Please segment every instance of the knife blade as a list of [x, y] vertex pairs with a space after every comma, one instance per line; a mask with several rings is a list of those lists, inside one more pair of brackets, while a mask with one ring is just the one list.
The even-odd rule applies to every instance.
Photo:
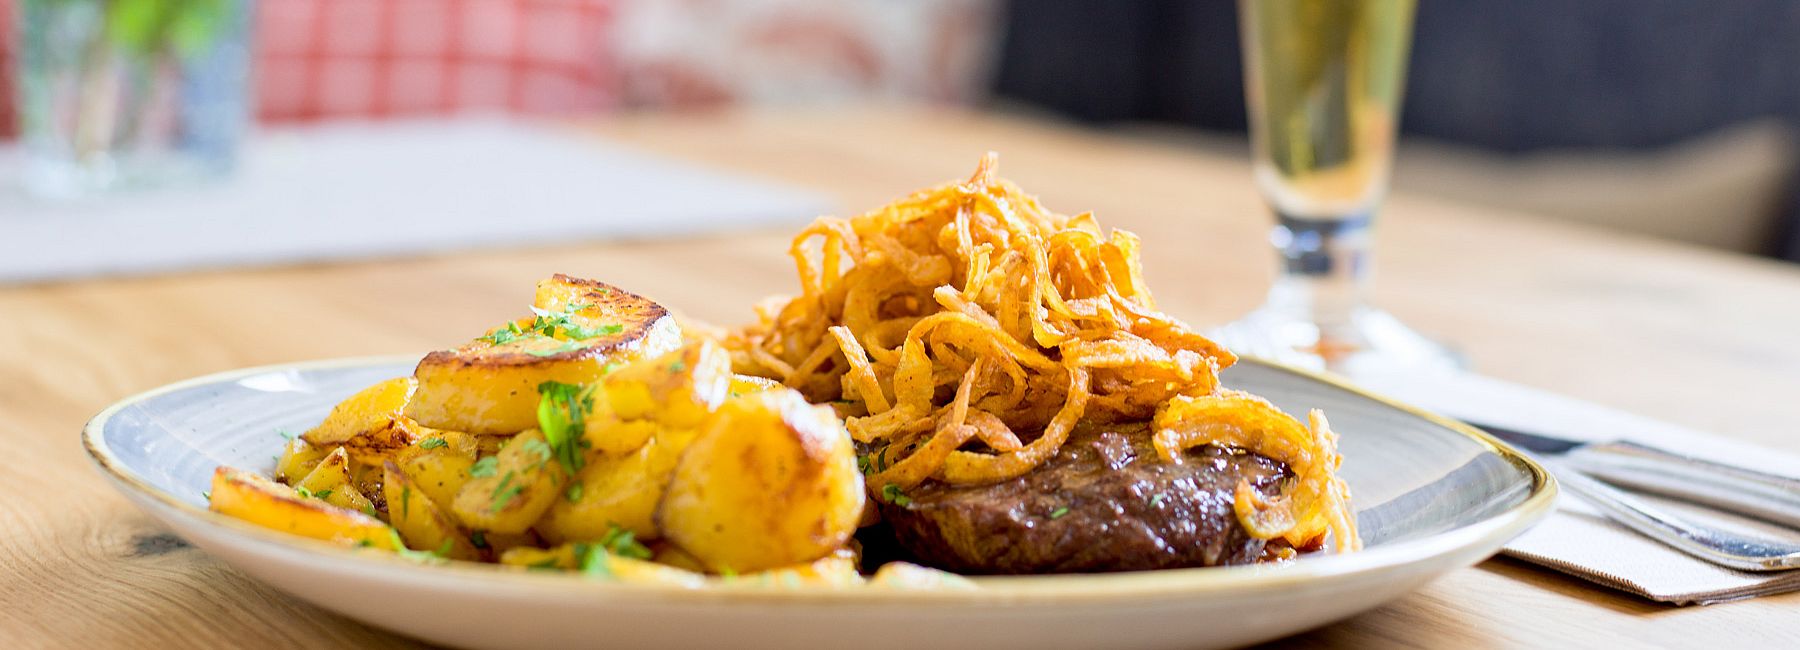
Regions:
[[1470, 423], [1502, 440], [1539, 455], [1558, 457], [1559, 464], [1612, 484], [1739, 514], [1800, 530], [1800, 479], [1700, 459], [1687, 455], [1627, 441], [1583, 442], [1487, 424]]

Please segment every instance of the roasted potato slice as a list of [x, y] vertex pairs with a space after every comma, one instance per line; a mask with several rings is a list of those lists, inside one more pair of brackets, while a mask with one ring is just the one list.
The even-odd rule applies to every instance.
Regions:
[[499, 533], [523, 533], [561, 496], [569, 474], [553, 459], [553, 454], [543, 435], [537, 429], [530, 429], [516, 436], [495, 455], [478, 461], [470, 470], [471, 477], [460, 490], [453, 503], [452, 510], [461, 523], [468, 528]]
[[749, 572], [816, 560], [843, 546], [857, 527], [864, 505], [863, 480], [857, 469], [851, 440], [842, 423], [827, 408], [811, 406], [796, 391], [781, 389], [727, 400], [707, 422], [680, 458], [656, 518], [664, 536], [702, 561], [712, 571]]
[[679, 445], [653, 439], [634, 451], [618, 456], [592, 456], [576, 476], [574, 486], [564, 490], [564, 498], [556, 500], [535, 528], [546, 540], [556, 543], [597, 540], [615, 526], [631, 530], [638, 539], [651, 540], [661, 536], [654, 517], [680, 454]]
[[844, 588], [860, 586], [865, 582], [858, 570], [856, 560], [846, 554], [834, 554], [814, 561], [733, 576], [725, 579], [726, 584], [737, 586], [749, 586], [783, 588], [810, 586]]
[[784, 387], [779, 381], [767, 378], [748, 375], [733, 375], [728, 386], [728, 397], [736, 397], [763, 392]]
[[535, 426], [539, 385], [547, 381], [585, 385], [599, 381], [612, 366], [662, 354], [680, 346], [680, 329], [664, 308], [645, 298], [596, 281], [578, 279], [559, 274], [539, 283], [532, 318], [515, 321], [455, 350], [432, 352], [414, 370], [419, 389], [404, 411], [407, 416], [428, 427], [480, 434], [510, 435]]
[[956, 574], [905, 562], [896, 562], [884, 563], [867, 582], [868, 586], [905, 590], [935, 590], [946, 589], [967, 590], [976, 588], [975, 582]]
[[320, 463], [333, 448], [312, 445], [299, 437], [294, 437], [284, 446], [283, 452], [277, 459], [275, 468], [274, 479], [284, 483], [291, 484], [307, 475]]
[[393, 461], [384, 462], [384, 489], [390, 522], [411, 549], [433, 552], [450, 559], [465, 560], [478, 560], [482, 555], [450, 516], [442, 509]]
[[712, 341], [703, 341], [654, 358], [625, 365], [606, 377], [597, 389], [588, 390], [595, 410], [586, 417], [584, 437], [588, 449], [601, 454], [625, 454], [637, 449], [660, 431], [691, 430], [707, 418], [727, 396], [731, 380], [730, 359], [725, 350]]
[[373, 504], [352, 482], [349, 456], [341, 446], [333, 450], [305, 476], [293, 485], [304, 496], [311, 496], [340, 507], [372, 515], [375, 511]]
[[384, 381], [364, 389], [336, 405], [322, 423], [300, 436], [310, 444], [327, 449], [346, 444], [356, 437], [388, 429], [395, 419], [401, 416], [416, 387], [416, 382], [409, 376]]
[[394, 542], [399, 539], [388, 525], [363, 513], [339, 507], [318, 499], [302, 497], [294, 489], [252, 473], [221, 465], [214, 473], [209, 506], [214, 511], [271, 529], [347, 546], [368, 546], [390, 550], [398, 550]]
[[578, 570], [592, 577], [609, 579], [632, 584], [656, 584], [692, 588], [703, 587], [707, 580], [703, 574], [681, 568], [607, 552], [595, 545], [576, 543], [562, 545], [552, 548], [517, 548], [506, 552], [500, 559], [501, 564], [539, 569]]
[[477, 437], [459, 432], [438, 431], [420, 438], [419, 442], [395, 454], [393, 461], [402, 472], [411, 479], [415, 487], [440, 508], [447, 511], [451, 507], [457, 495], [470, 478], [470, 470], [476, 461], [480, 446]]

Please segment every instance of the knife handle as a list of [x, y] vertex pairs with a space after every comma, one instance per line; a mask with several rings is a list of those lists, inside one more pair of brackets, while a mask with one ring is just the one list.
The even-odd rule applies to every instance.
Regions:
[[1571, 468], [1614, 484], [1741, 514], [1800, 530], [1800, 480], [1707, 461], [1629, 442], [1610, 442], [1586, 445], [1566, 454], [1562, 462]]

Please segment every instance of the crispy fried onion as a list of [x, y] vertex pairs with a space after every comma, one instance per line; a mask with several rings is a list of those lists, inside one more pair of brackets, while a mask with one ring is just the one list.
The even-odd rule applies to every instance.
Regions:
[[1259, 397], [1235, 390], [1221, 390], [1211, 395], [1174, 397], [1160, 407], [1153, 421], [1153, 443], [1160, 457], [1167, 462], [1181, 462], [1183, 450], [1200, 445], [1214, 445], [1251, 450], [1286, 464], [1295, 477], [1295, 484], [1279, 498], [1267, 498], [1242, 480], [1235, 488], [1234, 511], [1242, 526], [1253, 536], [1263, 539], [1282, 538], [1295, 547], [1303, 547], [1327, 532], [1338, 551], [1355, 550], [1361, 546], [1349, 508], [1349, 490], [1336, 473], [1341, 461], [1336, 445], [1337, 438], [1321, 411], [1310, 410], [1308, 424], [1304, 424]]
[[[853, 219], [821, 218], [797, 234], [789, 250], [798, 270], [802, 294], [760, 305], [757, 322], [727, 334], [736, 371], [780, 380], [816, 403], [834, 403], [866, 456], [871, 490], [893, 484], [903, 489], [931, 479], [957, 484], [988, 484], [1022, 475], [1055, 456], [1078, 423], [1147, 422], [1171, 399], [1217, 394], [1217, 373], [1237, 360], [1231, 353], [1157, 309], [1141, 275], [1138, 237], [1122, 230], [1104, 233], [1090, 213], [1072, 217], [1051, 212], [1014, 185], [995, 176], [996, 155], [989, 153], [969, 179], [925, 190]], [[1249, 505], [1245, 511], [1279, 516], [1280, 508]], [[1280, 523], [1264, 517], [1255, 529], [1267, 533]]]

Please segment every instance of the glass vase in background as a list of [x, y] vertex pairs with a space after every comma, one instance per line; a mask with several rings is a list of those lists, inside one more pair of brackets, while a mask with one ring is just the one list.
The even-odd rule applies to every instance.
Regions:
[[87, 196], [119, 189], [171, 185], [221, 177], [231, 171], [250, 116], [248, 86], [251, 60], [248, 36], [252, 0], [18, 0], [18, 101], [23, 155], [21, 177], [26, 192], [47, 197]]
[[1221, 340], [1241, 352], [1309, 367], [1354, 374], [1362, 370], [1462, 366], [1461, 357], [1365, 302], [1372, 261], [1371, 231], [1388, 188], [1411, 39], [1415, 0], [1239, 0], [1245, 70], [1246, 100], [1254, 148], [1254, 180], [1277, 217], [1270, 239], [1278, 254], [1280, 272], [1263, 307], [1216, 332]]

